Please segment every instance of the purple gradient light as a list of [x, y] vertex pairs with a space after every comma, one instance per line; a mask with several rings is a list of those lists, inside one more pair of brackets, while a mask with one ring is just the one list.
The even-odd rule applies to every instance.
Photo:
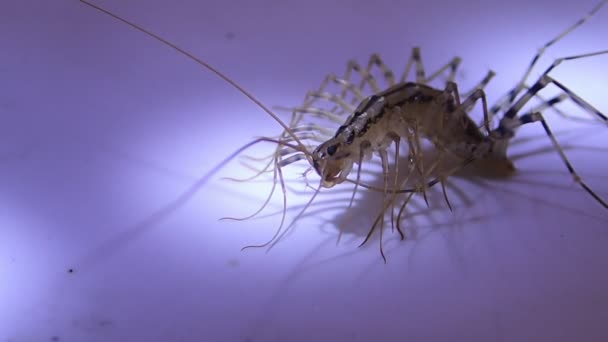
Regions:
[[[0, 118], [0, 341], [490, 341], [608, 341], [608, 224], [608, 214], [573, 182], [555, 152], [516, 161], [519, 173], [510, 181], [489, 181], [483, 186], [462, 178], [458, 184], [475, 203], [471, 207], [457, 206], [452, 214], [441, 204], [428, 210], [419, 201], [409, 223], [420, 227], [418, 238], [401, 242], [386, 233], [388, 264], [382, 264], [376, 243], [356, 248], [378, 210], [373, 197], [365, 196], [350, 210], [323, 210], [319, 203], [272, 251], [240, 248], [269, 240], [281, 219], [277, 214], [246, 221], [218, 221], [220, 217], [250, 215], [264, 202], [270, 182], [238, 183], [220, 180], [222, 176], [242, 177], [251, 173], [234, 160], [184, 203], [161, 216], [157, 215], [225, 157], [256, 136], [273, 136], [282, 129], [260, 109], [216, 76], [154, 40], [74, 0], [26, 0], [0, 3]], [[211, 63], [269, 106], [294, 106], [330, 72], [342, 73], [351, 57], [363, 62], [376, 51], [397, 71], [404, 66], [413, 46], [420, 45], [426, 70], [432, 70], [457, 55], [464, 59], [457, 83], [466, 90], [493, 68], [498, 74], [487, 88], [490, 104], [515, 84], [539, 47], [588, 12], [598, 0], [573, 2], [377, 1], [294, 2], [101, 0], [94, 2], [151, 30]], [[597, 192], [608, 198], [608, 157], [606, 128], [573, 123], [551, 114], [550, 125], [569, 147], [568, 158]], [[608, 55], [562, 64], [553, 75], [604, 113], [608, 113], [605, 93], [608, 77]], [[536, 78], [555, 58], [607, 49], [608, 8], [603, 8], [593, 19], [548, 51], [531, 77]], [[513, 155], [550, 145], [539, 124], [520, 129], [521, 136], [539, 138], [512, 148]], [[318, 201], [346, 201], [351, 191], [322, 194]], [[280, 211], [281, 197], [276, 195], [265, 214]], [[337, 225], [348, 231], [336, 247]], [[251, 153], [270, 153], [272, 146], [263, 144]], [[308, 199], [289, 197], [290, 205], [302, 205]]]

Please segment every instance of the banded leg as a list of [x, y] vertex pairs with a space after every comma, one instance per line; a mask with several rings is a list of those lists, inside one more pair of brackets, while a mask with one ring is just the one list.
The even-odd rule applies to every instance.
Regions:
[[491, 132], [491, 123], [493, 119], [492, 113], [488, 109], [488, 105], [485, 93], [482, 89], [478, 88], [469, 96], [465, 100], [460, 106], [465, 111], [470, 108], [472, 109], [478, 100], [481, 99], [482, 101], [483, 117], [483, 125], [487, 133]]
[[[573, 116], [565, 113], [556, 106], [559, 103], [569, 98], [566, 94], [561, 94], [551, 98], [547, 100], [542, 96], [537, 93], [533, 96], [537, 98], [542, 102], [535, 107], [531, 112], [536, 111], [541, 111], [550, 108], [558, 115], [562, 117], [573, 121], [588, 122], [592, 121], [595, 122], [597, 118], [589, 119], [585, 119], [578, 117]], [[493, 124], [493, 120], [498, 114], [502, 110], [508, 109], [508, 105], [513, 105], [507, 103], [507, 97], [503, 96], [502, 100], [497, 101], [497, 103], [491, 106], [489, 110], [490, 115], [492, 118], [491, 124]], [[524, 84], [522, 90], [528, 91], [530, 90], [530, 86]]]
[[571, 60], [593, 56], [608, 54], [608, 50], [587, 54], [577, 55], [558, 59], [552, 64], [524, 95], [523, 95], [514, 103], [510, 107], [506, 112], [502, 120], [514, 120], [518, 112], [526, 105], [531, 98], [537, 95], [537, 93], [548, 85], [552, 83], [563, 91], [572, 101], [604, 122], [608, 122], [608, 118], [598, 110], [559, 82], [547, 75], [551, 71], [562, 62], [567, 60]]
[[[495, 71], [489, 70], [485, 77], [475, 86], [469, 91], [462, 95], [465, 98], [469, 98], [475, 92], [479, 90], [484, 91], [485, 87], [489, 84], [490, 80], [495, 76]], [[493, 125], [494, 114], [491, 110], [488, 115], [484, 117], [478, 127], [485, 127], [487, 133], [489, 133]], [[467, 106], [463, 106], [463, 110], [468, 114], [472, 111], [474, 107], [474, 103]]]
[[463, 110], [465, 114], [469, 112], [480, 98], [482, 101], [483, 114], [484, 118], [483, 121], [483, 125], [488, 133], [491, 131], [490, 126], [493, 118], [488, 110], [488, 106], [486, 96], [484, 90], [481, 88], [476, 88], [471, 94], [467, 96], [464, 102], [460, 103], [460, 97], [458, 89], [457, 84], [453, 82], [448, 82], [446, 86], [445, 91], [452, 94], [454, 96], [458, 106]]
[[[309, 91], [304, 98], [302, 105], [295, 107], [272, 107], [279, 110], [291, 111], [293, 116], [289, 127], [297, 126], [304, 118], [308, 113], [318, 117], [324, 117], [333, 122], [342, 123], [345, 119], [340, 115], [352, 110], [352, 106], [345, 102], [345, 95], [340, 97], [326, 90], [330, 84], [336, 84], [345, 92], [351, 92], [353, 97], [362, 101], [364, 97], [360, 90], [353, 84], [346, 80], [338, 77], [334, 74], [327, 74], [316, 91]], [[324, 99], [337, 105], [330, 110], [318, 107], [313, 107], [314, 102]], [[342, 108], [342, 113], [335, 113], [337, 108]]]
[[608, 209], [608, 203], [592, 190], [582, 179], [575, 170], [566, 156], [561, 146], [553, 134], [549, 126], [540, 112], [535, 112], [517, 116], [517, 114], [533, 96], [548, 85], [553, 84], [562, 90], [571, 100], [584, 109], [590, 112], [604, 122], [608, 123], [608, 118], [603, 114], [562, 84], [544, 73], [540, 78], [507, 112], [501, 121], [499, 126], [495, 132], [504, 137], [508, 137], [513, 135], [516, 128], [529, 123], [540, 121], [545, 131], [566, 167], [577, 183], [604, 207]]
[[345, 112], [351, 112], [355, 110], [354, 106], [346, 102], [343, 98], [338, 95], [327, 92], [312, 91], [307, 94], [307, 99], [314, 99], [312, 102], [316, 101], [318, 99], [323, 99], [336, 105]]
[[[347, 77], [341, 78], [338, 77], [334, 74], [330, 74], [326, 76], [316, 92], [320, 93], [325, 92], [328, 85], [334, 83], [341, 87], [340, 99], [345, 100], [348, 92], [352, 93], [354, 98], [362, 101], [365, 97], [361, 91], [361, 87], [356, 87]], [[307, 104], [308, 96], [304, 101], [305, 104]], [[308, 104], [310, 105], [313, 103]]]
[[444, 72], [449, 69], [449, 73], [446, 82], [455, 82], [456, 73], [460, 64], [463, 60], [459, 57], [455, 57], [445, 65], [440, 68], [425, 80], [424, 79], [424, 83], [427, 83], [431, 82]]
[[518, 95], [524, 88], [527, 80], [537, 62], [547, 50], [550, 47], [562, 39], [576, 29], [582, 25], [600, 10], [608, 1], [608, 0], [603, 0], [591, 10], [588, 14], [581, 18], [575, 23], [546, 43], [539, 49], [532, 59], [520, 81], [506, 94], [499, 101], [499, 102], [491, 108], [497, 112], [503, 108], [509, 106], [514, 102]]
[[[359, 85], [359, 89], [363, 90], [368, 83], [373, 93], [377, 93], [381, 90], [375, 77], [372, 68], [376, 67], [380, 70], [387, 83], [391, 86], [396, 84], [394, 73], [386, 65], [378, 54], [372, 54], [369, 60], [366, 68], [362, 68], [356, 61], [349, 61], [344, 79], [350, 81], [354, 70], [359, 73], [361, 80]], [[448, 82], [453, 82], [458, 68], [462, 60], [458, 57], [454, 57], [451, 61], [442, 66], [429, 77], [427, 79], [425, 70], [420, 55], [420, 48], [415, 46], [407, 63], [404, 71], [399, 81], [401, 83], [405, 82], [411, 68], [415, 63], [416, 73], [416, 83], [425, 84], [432, 81], [447, 70], [451, 70], [448, 76]], [[345, 97], [345, 91], [343, 91], [342, 96]]]
[[[531, 92], [535, 96], [542, 98], [543, 97], [538, 96], [536, 92], [531, 91], [531, 87], [528, 86], [524, 83], [518, 85], [500, 98], [491, 108], [491, 113], [496, 114], [500, 111], [508, 109], [512, 106], [515, 101], [516, 96], [512, 98], [512, 94], [517, 94], [521, 91], [524, 90], [528, 91], [523, 96], [528, 96]], [[546, 75], [558, 66], [565, 61], [569, 61], [579, 59], [607, 54], [608, 54], [608, 50], [597, 51], [597, 52], [575, 55], [556, 59], [543, 73], [543, 75]], [[580, 119], [569, 116], [564, 114], [563, 116], [570, 119]]]
[[[363, 74], [368, 75], [372, 75], [372, 69], [374, 66], [380, 69], [384, 78], [390, 87], [394, 86], [396, 83], [395, 79], [394, 74], [386, 65], [378, 54], [375, 53], [370, 56], [367, 66], [364, 70]], [[359, 89], [364, 89], [365, 84], [367, 81], [363, 77], [359, 84]]]
[[361, 79], [359, 89], [363, 90], [366, 83], [370, 85], [373, 93], [379, 93], [381, 90], [376, 79], [372, 74], [361, 67], [358, 62], [354, 60], [350, 60], [347, 65], [347, 69], [343, 78], [347, 81], [351, 83], [351, 78], [354, 70], [360, 75]]
[[463, 96], [465, 98], [469, 97], [475, 90], [480, 89], [485, 89], [485, 88], [496, 74], [493, 70], [489, 70], [488, 72], [481, 81], [470, 90], [464, 93]]
[[400, 79], [400, 83], [405, 82], [412, 66], [415, 65], [416, 71], [416, 83], [425, 84], [432, 81], [445, 71], [449, 69], [450, 71], [447, 82], [453, 82], [457, 71], [458, 67], [462, 61], [460, 57], [455, 57], [445, 65], [441, 67], [429, 77], [426, 79], [426, 74], [424, 66], [422, 62], [421, 55], [419, 46], [412, 49], [412, 53], [408, 61]]
[[[339, 78], [334, 74], [329, 74], [323, 80], [317, 90], [308, 92], [304, 99], [302, 104], [299, 108], [313, 108], [321, 110], [323, 109], [312, 107], [315, 102], [321, 99], [325, 99], [338, 105], [338, 106], [328, 111], [333, 113], [338, 107], [342, 108], [342, 112], [345, 112], [352, 106], [346, 102], [346, 95], [348, 92], [352, 93], [354, 99], [361, 101], [365, 98], [360, 89], [359, 89], [352, 83], [348, 80], [343, 78]], [[332, 83], [338, 85], [341, 89], [342, 92], [340, 96], [333, 94], [329, 91], [327, 91], [327, 87]], [[324, 94], [321, 97], [320, 94]]]

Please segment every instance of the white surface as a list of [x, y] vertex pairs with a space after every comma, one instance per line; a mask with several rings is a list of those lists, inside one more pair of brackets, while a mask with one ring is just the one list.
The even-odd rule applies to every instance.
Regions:
[[[387, 242], [388, 264], [382, 264], [376, 244], [356, 249], [363, 236], [353, 234], [336, 247], [336, 228], [320, 231], [315, 220], [306, 221], [267, 254], [262, 250], [239, 251], [242, 246], [267, 240], [278, 224], [279, 217], [241, 222], [218, 221], [218, 217], [247, 215], [262, 203], [269, 184], [235, 184], [214, 179], [185, 204], [158, 222], [154, 215], [231, 152], [255, 136], [276, 134], [278, 126], [251, 102], [215, 76], [166, 47], [76, 1], [23, 1], [0, 3], [0, 117], [0, 341], [404, 341], [603, 341], [608, 335], [608, 273], [608, 213], [574, 184], [555, 153], [518, 161], [518, 178], [481, 187], [462, 180], [459, 184], [476, 204], [451, 213], [441, 206], [422, 212], [417, 220], [421, 233], [416, 240]], [[499, 74], [487, 89], [491, 103], [517, 81], [536, 49], [587, 12], [596, 1], [538, 3], [520, 2], [341, 2], [131, 1], [96, 2], [162, 35], [219, 68], [269, 105], [295, 105], [330, 72], [342, 73], [350, 57], [365, 62], [370, 53], [378, 51], [395, 70], [403, 66], [413, 45], [420, 45], [429, 71], [458, 54], [465, 60], [458, 82], [471, 86], [491, 68]], [[567, 151], [576, 168], [605, 199], [608, 194], [606, 129], [584, 129], [573, 133], [571, 142], [598, 148]], [[554, 75], [605, 113], [608, 56], [563, 65]], [[608, 8], [549, 52], [534, 76], [556, 57], [606, 49]], [[357, 210], [342, 211], [334, 221], [367, 228], [378, 209], [362, 199]], [[519, 147], [522, 152], [548, 144], [539, 125], [521, 131], [541, 139]], [[552, 116], [551, 125], [557, 131], [572, 131], [573, 124]], [[241, 175], [239, 163], [231, 163], [222, 174]]]

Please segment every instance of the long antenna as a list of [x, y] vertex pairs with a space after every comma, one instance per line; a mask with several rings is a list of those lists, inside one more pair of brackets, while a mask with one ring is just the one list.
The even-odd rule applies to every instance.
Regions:
[[284, 128], [286, 132], [290, 135], [302, 150], [302, 152], [308, 155], [307, 150], [300, 140], [282, 120], [267, 107], [250, 93], [224, 74], [206, 62], [164, 38], [144, 28], [139, 26], [132, 22], [90, 2], [85, 0], [80, 0], [80, 2], [122, 22], [127, 25], [157, 40], [184, 55], [198, 64], [206, 68], [231, 85], [257, 105], [262, 109]]

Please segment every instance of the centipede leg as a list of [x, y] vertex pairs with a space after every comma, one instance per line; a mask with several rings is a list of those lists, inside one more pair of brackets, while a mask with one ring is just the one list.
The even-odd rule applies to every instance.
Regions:
[[[540, 112], [529, 113], [518, 117], [517, 113], [536, 93], [551, 83], [561, 89], [572, 101], [604, 122], [608, 124], [608, 117], [602, 113], [562, 84], [546, 74], [554, 67], [550, 67], [530, 89], [527, 93], [522, 96], [507, 112], [501, 121], [496, 134], [511, 135], [517, 127], [530, 123], [540, 121], [545, 131], [566, 167], [577, 183], [598, 202], [604, 207], [608, 209], [608, 202], [601, 197], [591, 189], [577, 173], [565, 154], [561, 146], [553, 134], [549, 126]], [[574, 56], [569, 59], [578, 58], [584, 55]], [[607, 51], [600, 53], [608, 53]], [[556, 65], [560, 63], [553, 63]]]
[[583, 17], [578, 20], [572, 25], [550, 40], [539, 49], [532, 59], [522, 77], [515, 87], [508, 92], [501, 98], [500, 98], [496, 104], [492, 106], [492, 112], [495, 114], [512, 104], [515, 100], [520, 92], [524, 90], [527, 79], [531, 73], [538, 60], [543, 56], [547, 49], [565, 37], [573, 31], [582, 25], [598, 12], [608, 1], [608, 0], [603, 0], [588, 13]]

